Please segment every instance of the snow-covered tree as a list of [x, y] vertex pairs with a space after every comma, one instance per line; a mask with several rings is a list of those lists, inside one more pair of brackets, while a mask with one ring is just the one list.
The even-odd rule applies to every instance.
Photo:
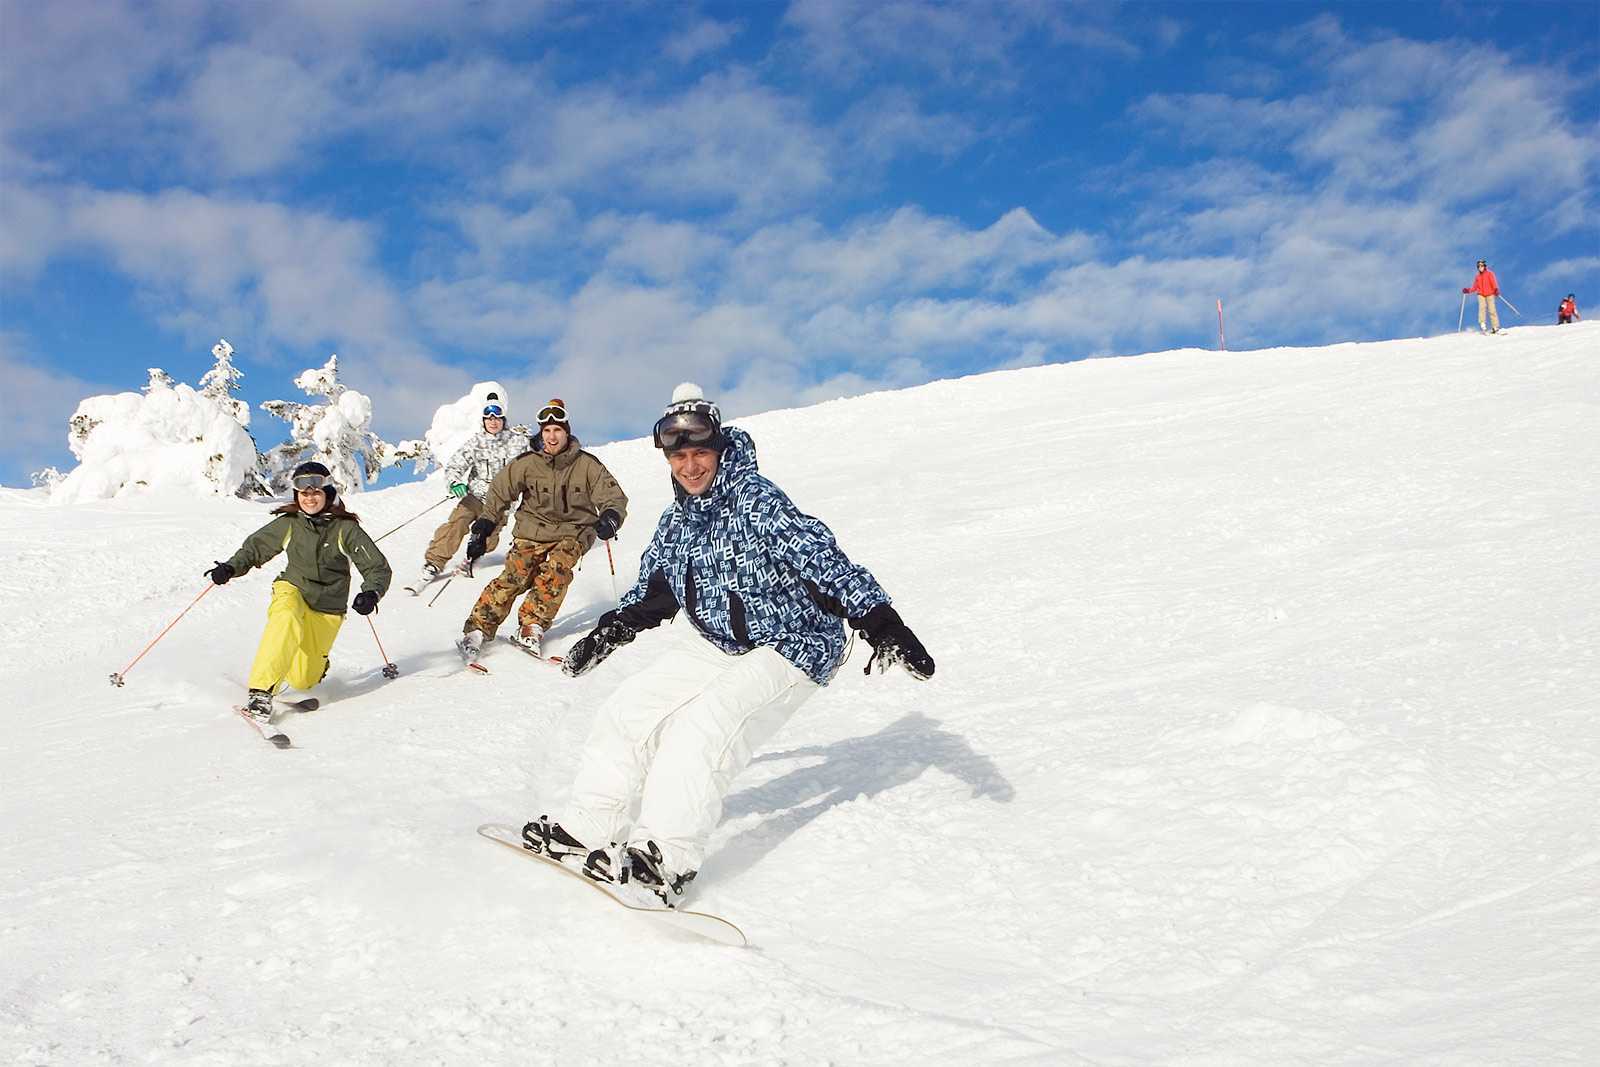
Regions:
[[54, 466], [49, 466], [30, 475], [31, 484], [35, 488], [43, 488], [52, 490], [65, 479], [66, 475]]
[[372, 403], [368, 397], [339, 383], [336, 353], [321, 368], [307, 369], [293, 383], [310, 396], [324, 398], [320, 404], [276, 400], [263, 403], [262, 409], [290, 424], [290, 440], [269, 450], [264, 457], [266, 477], [274, 492], [288, 492], [291, 471], [301, 463], [315, 459], [328, 467], [336, 485], [346, 492], [359, 492], [388, 465], [397, 461], [396, 450], [371, 431]]
[[229, 411], [188, 385], [178, 383], [159, 368], [151, 368], [142, 393], [129, 392], [89, 397], [81, 402], [69, 420], [68, 444], [80, 464], [51, 487], [51, 501], [61, 502], [116, 497], [148, 489], [167, 488], [220, 495], [249, 493], [258, 456], [254, 441]]
[[250, 420], [250, 411], [247, 403], [235, 397], [243, 374], [232, 363], [233, 348], [224, 338], [211, 348], [217, 363], [200, 379], [200, 393], [214, 402], [219, 408], [229, 411], [240, 425], [248, 428]]

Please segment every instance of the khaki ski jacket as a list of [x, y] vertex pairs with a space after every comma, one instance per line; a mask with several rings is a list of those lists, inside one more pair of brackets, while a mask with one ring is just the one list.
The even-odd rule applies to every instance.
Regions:
[[593, 527], [605, 510], [614, 510], [625, 519], [627, 511], [627, 497], [607, 468], [596, 457], [582, 449], [575, 435], [554, 458], [541, 451], [527, 451], [512, 461], [491, 481], [481, 516], [499, 523], [508, 508], [520, 499], [515, 511], [514, 537], [539, 543], [549, 543], [568, 538], [577, 540], [582, 550], [587, 551], [596, 539]]

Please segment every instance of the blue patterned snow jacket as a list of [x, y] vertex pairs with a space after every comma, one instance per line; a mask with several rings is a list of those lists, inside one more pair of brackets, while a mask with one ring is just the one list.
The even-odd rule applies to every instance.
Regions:
[[857, 619], [890, 599], [868, 570], [850, 561], [824, 523], [799, 511], [783, 491], [758, 473], [754, 441], [737, 427], [724, 426], [726, 444], [710, 489], [699, 497], [689, 496], [674, 483], [676, 501], [665, 510], [641, 559], [639, 581], [621, 599], [612, 617], [639, 631], [674, 617], [681, 606], [701, 634], [725, 652], [736, 655], [770, 645], [818, 684], [825, 686], [840, 666], [846, 644], [841, 618]]

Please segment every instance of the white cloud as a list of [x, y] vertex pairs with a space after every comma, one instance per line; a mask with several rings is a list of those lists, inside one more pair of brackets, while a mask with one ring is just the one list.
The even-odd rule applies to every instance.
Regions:
[[771, 212], [816, 195], [832, 182], [828, 139], [812, 126], [801, 105], [754, 82], [748, 75], [737, 72], [708, 76], [683, 94], [666, 98], [628, 98], [608, 88], [588, 87], [552, 101], [546, 113], [532, 116], [522, 135], [527, 145], [517, 160], [505, 169], [502, 188], [509, 194], [543, 194], [552, 189], [596, 195], [624, 193], [681, 205], [730, 206], [742, 212]]
[[997, 94], [1014, 88], [1019, 70], [1018, 51], [1041, 37], [1053, 44], [1126, 58], [1136, 57], [1141, 49], [1121, 28], [1116, 10], [1101, 11], [1089, 6], [1067, 6], [1048, 0], [1016, 0], [1001, 5], [980, 0], [794, 0], [783, 19], [796, 34], [806, 64], [844, 82], [870, 78], [885, 64], [899, 63], [930, 72], [942, 83], [960, 85], [978, 93]]
[[26, 355], [23, 341], [13, 333], [0, 332], [0, 382], [4, 382], [3, 415], [0, 419], [0, 455], [26, 475], [49, 464], [65, 465], [72, 461], [67, 449], [67, 422], [80, 400], [87, 396], [114, 391], [57, 369], [50, 369]]
[[433, 280], [419, 284], [412, 296], [418, 317], [438, 340], [470, 351], [487, 349], [518, 354], [531, 361], [566, 325], [568, 314], [567, 301], [549, 285], [516, 282], [494, 277], [478, 276], [449, 281]]
[[662, 46], [662, 53], [677, 63], [686, 64], [723, 49], [740, 31], [740, 24], [707, 19], [700, 19], [683, 31], [670, 35]]
[[346, 123], [343, 112], [345, 102], [335, 87], [338, 71], [309, 69], [290, 56], [259, 52], [248, 47], [228, 45], [210, 49], [178, 106], [201, 141], [194, 148], [196, 170], [214, 170], [226, 175], [254, 174], [278, 169], [300, 158], [307, 144], [318, 141]]
[[875, 89], [852, 104], [835, 128], [842, 143], [841, 152], [846, 158], [882, 164], [912, 152], [950, 158], [969, 147], [979, 137], [979, 131], [971, 121], [953, 114], [927, 114], [914, 93], [901, 87]]

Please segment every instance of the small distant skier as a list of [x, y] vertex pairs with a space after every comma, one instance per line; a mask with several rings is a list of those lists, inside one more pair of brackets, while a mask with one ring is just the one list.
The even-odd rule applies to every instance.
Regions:
[[[490, 392], [481, 413], [480, 430], [454, 453], [445, 468], [448, 491], [458, 502], [445, 521], [436, 530], [425, 552], [425, 560], [421, 573], [405, 590], [413, 595], [419, 595], [423, 588], [439, 576], [483, 510], [483, 501], [491, 481], [510, 461], [532, 447], [530, 437], [507, 427], [507, 408], [497, 393]], [[485, 541], [487, 551], [492, 551], [498, 543], [501, 526], [495, 525]]]
[[281, 552], [286, 556], [285, 570], [274, 580], [266, 623], [248, 679], [246, 713], [263, 726], [271, 722], [274, 695], [283, 683], [305, 692], [325, 678], [329, 665], [328, 655], [345, 618], [352, 564], [362, 577], [362, 587], [351, 605], [358, 614], [370, 615], [391, 584], [390, 564], [360, 524], [357, 516], [344, 508], [326, 465], [310, 461], [296, 467], [291, 478], [295, 499], [274, 510], [275, 519], [251, 534], [231, 557], [205, 572], [217, 586], [265, 564]]
[[485, 495], [481, 515], [472, 523], [466, 558], [473, 563], [488, 550], [488, 540], [511, 505], [517, 501], [512, 543], [502, 572], [485, 587], [465, 622], [457, 649], [468, 663], [475, 663], [485, 641], [493, 638], [520, 594], [529, 593], [518, 611], [519, 630], [512, 640], [532, 655], [542, 656], [542, 637], [552, 624], [569, 589], [577, 563], [596, 540], [616, 537], [626, 515], [627, 497], [609, 470], [572, 435], [565, 402], [553, 398], [538, 414], [539, 448], [516, 457], [492, 479]]
[[670, 468], [674, 494], [643, 554], [637, 584], [566, 655], [562, 670], [573, 678], [589, 671], [640, 631], [685, 614], [661, 656], [618, 687], [597, 714], [572, 787], [569, 806], [558, 822], [544, 815], [524, 826], [523, 840], [537, 851], [579, 865], [592, 880], [645, 886], [670, 907], [676, 906], [699, 867], [727, 791], [760, 745], [841, 667], [847, 649], [842, 618], [865, 637], [881, 672], [898, 663], [919, 681], [934, 675], [934, 660], [900, 617], [871, 573], [848, 558], [825, 523], [799, 511], [782, 490], [759, 474], [754, 443], [746, 431], [722, 424], [719, 410], [695, 384], [684, 383], [654, 428], [653, 438]]
[[[1495, 274], [1490, 270], [1485, 260], [1479, 260], [1476, 265], [1477, 273], [1472, 284], [1462, 289], [1463, 294], [1476, 293], [1478, 305], [1478, 320], [1480, 332], [1498, 333], [1499, 327], [1496, 300], [1500, 292]], [[1488, 323], [1486, 327], [1486, 315]]]
[[1568, 324], [1581, 319], [1576, 306], [1574, 293], [1569, 293], [1561, 302], [1558, 308], [1558, 324]]

